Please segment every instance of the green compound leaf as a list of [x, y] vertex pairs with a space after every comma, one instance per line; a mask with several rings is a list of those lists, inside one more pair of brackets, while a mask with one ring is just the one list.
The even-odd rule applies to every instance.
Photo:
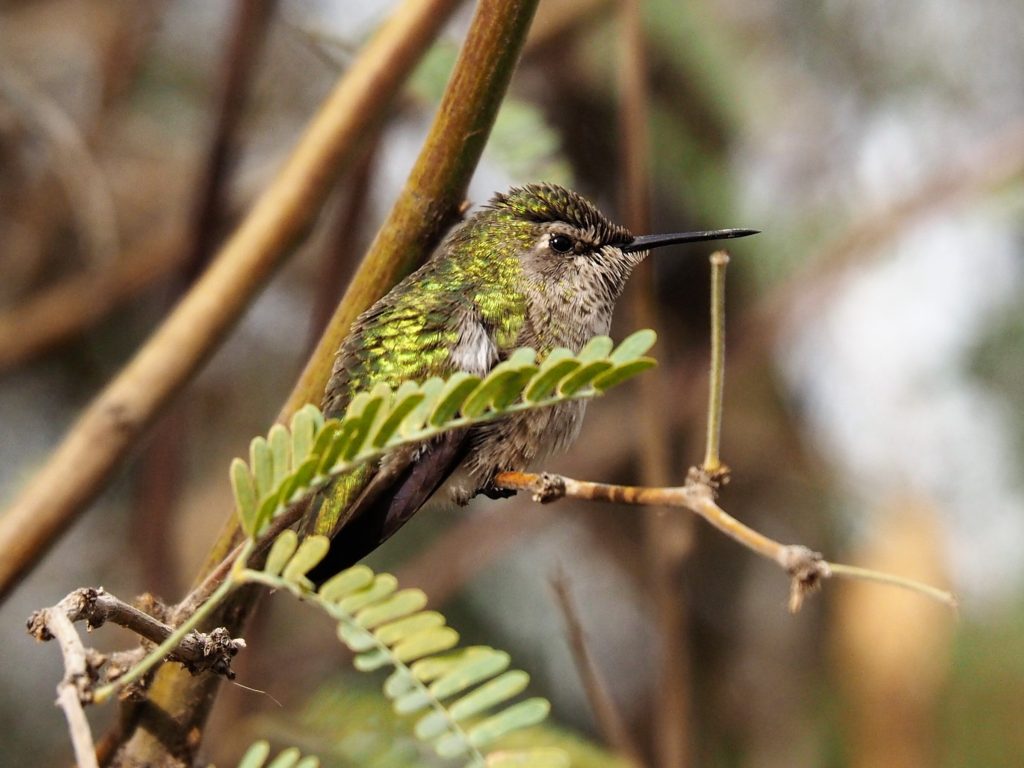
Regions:
[[348, 595], [365, 588], [374, 581], [375, 574], [369, 567], [360, 564], [352, 567], [333, 576], [321, 586], [319, 593], [323, 599], [331, 603], [337, 602]]
[[426, 399], [423, 392], [411, 392], [401, 396], [396, 395], [396, 404], [373, 435], [371, 443], [374, 448], [381, 448], [392, 438], [412, 412]]
[[469, 730], [470, 743], [477, 747], [484, 747], [512, 731], [534, 725], [544, 720], [550, 712], [550, 704], [546, 699], [536, 697], [518, 703], [487, 719]]
[[390, 646], [402, 639], [420, 631], [445, 625], [444, 615], [434, 611], [421, 611], [410, 616], [382, 625], [373, 632], [380, 641]]
[[[336, 619], [337, 638], [354, 652], [353, 665], [362, 672], [391, 669], [382, 687], [397, 715], [418, 715], [413, 731], [442, 757], [466, 757], [474, 767], [483, 768], [489, 759], [482, 748], [503, 734], [542, 719], [550, 707], [542, 698], [515, 702], [529, 682], [529, 675], [521, 670], [509, 670], [509, 654], [481, 645], [456, 650], [460, 636], [437, 611], [425, 610], [426, 596], [420, 589], [397, 590], [397, 581], [391, 574], [375, 574], [365, 565], [354, 566], [329, 579], [316, 593], [312, 591], [305, 574], [325, 555], [330, 544], [325, 536], [311, 536], [300, 541], [291, 529], [280, 534], [272, 545], [263, 571], [242, 570], [243, 581], [248, 573], [251, 579], [272, 587], [277, 586], [317, 606]], [[300, 765], [298, 752], [289, 751], [278, 756], [287, 765]], [[529, 752], [504, 751], [496, 759], [507, 762]], [[252, 764], [262, 764], [269, 752], [260, 746]], [[544, 753], [544, 764], [557, 759], [554, 753]]]
[[407, 589], [398, 592], [388, 599], [370, 606], [360, 611], [356, 616], [356, 621], [359, 626], [370, 629], [406, 616], [422, 609], [427, 604], [427, 596], [419, 589]]
[[319, 759], [313, 756], [302, 757], [299, 749], [294, 747], [283, 750], [269, 764], [265, 762], [270, 755], [270, 745], [265, 741], [258, 741], [251, 745], [239, 763], [237, 768], [317, 768], [321, 765]]
[[511, 698], [524, 690], [529, 681], [529, 675], [523, 671], [513, 670], [503, 674], [464, 697], [455, 702], [450, 708], [451, 716], [456, 720], [462, 720], [485, 711], [496, 704]]
[[353, 615], [362, 608], [385, 598], [394, 593], [397, 588], [397, 580], [393, 575], [385, 573], [376, 575], [372, 583], [366, 588], [349, 595], [337, 602], [339, 612]]
[[301, 756], [299, 749], [293, 747], [283, 750], [266, 768], [295, 768]]
[[502, 651], [495, 651], [479, 656], [468, 656], [461, 662], [430, 685], [429, 690], [438, 700], [443, 700], [462, 691], [507, 669], [510, 663], [510, 656]]
[[613, 347], [613, 342], [611, 338], [607, 336], [596, 336], [589, 340], [580, 351], [577, 358], [586, 363], [601, 359], [607, 358], [612, 351]]
[[264, 741], [257, 741], [250, 746], [241, 760], [238, 764], [238, 768], [262, 768], [270, 753], [270, 746], [268, 742]]
[[552, 354], [542, 367], [538, 375], [532, 380], [527, 388], [524, 396], [527, 402], [536, 402], [551, 397], [558, 384], [572, 372], [581, 367], [580, 361], [571, 357], [552, 360], [555, 354]]
[[551, 350], [537, 366], [538, 353], [528, 348], [516, 350], [483, 379], [458, 371], [446, 381], [434, 376], [422, 384], [404, 381], [395, 392], [382, 383], [352, 397], [343, 419], [327, 419], [311, 404], [295, 413], [288, 428], [275, 424], [265, 437], [256, 437], [250, 444], [248, 464], [240, 459], [232, 464], [231, 481], [242, 526], [248, 536], [257, 537], [274, 518], [361, 463], [372, 460], [400, 446], [416, 446], [447, 431], [493, 420], [507, 414], [596, 396], [654, 365], [652, 360], [641, 355], [655, 342], [653, 331], [637, 331], [615, 349], [607, 336], [592, 338], [577, 355], [562, 347]]
[[293, 416], [291, 420], [292, 452], [292, 465], [296, 466], [306, 459], [312, 449], [316, 433], [323, 422], [323, 416], [319, 410], [311, 405], [307, 405], [297, 411]]
[[272, 453], [274, 472], [274, 485], [280, 484], [291, 471], [291, 441], [287, 430], [283, 425], [275, 424], [268, 433], [268, 442]]
[[584, 364], [562, 381], [557, 389], [561, 396], [572, 396], [589, 385], [600, 375], [612, 368], [613, 364], [607, 360], [602, 359]]
[[274, 490], [274, 482], [273, 459], [267, 439], [260, 437], [255, 437], [250, 444], [250, 466], [255, 479], [256, 490], [258, 498], [262, 498]]

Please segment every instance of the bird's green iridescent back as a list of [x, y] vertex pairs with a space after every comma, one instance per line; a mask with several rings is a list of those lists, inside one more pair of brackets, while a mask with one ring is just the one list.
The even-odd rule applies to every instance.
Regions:
[[[445, 258], [433, 258], [403, 281], [358, 319], [337, 358], [323, 406], [328, 417], [341, 415], [356, 392], [369, 391], [375, 383], [385, 382], [395, 390], [404, 381], [423, 381], [432, 376], [446, 377], [465, 367], [452, 358], [469, 323], [485, 326], [500, 355], [516, 348], [527, 312], [521, 264], [515, 253], [533, 238], [530, 226], [514, 217], [511, 211], [485, 210], [450, 235], [441, 248], [446, 254]], [[336, 532], [345, 512], [373, 476], [376, 467], [366, 466], [337, 480], [323, 500], [315, 524], [315, 532], [331, 535]]]

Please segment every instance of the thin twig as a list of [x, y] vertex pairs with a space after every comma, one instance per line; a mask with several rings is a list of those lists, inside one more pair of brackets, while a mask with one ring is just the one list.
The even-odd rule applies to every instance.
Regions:
[[687, 509], [699, 515], [719, 530], [750, 550], [776, 563], [790, 575], [795, 593], [789, 607], [794, 613], [801, 607], [803, 597], [818, 587], [823, 580], [836, 576], [859, 580], [880, 582], [912, 591], [953, 608], [957, 606], [956, 597], [951, 593], [920, 582], [876, 571], [832, 563], [823, 559], [821, 555], [802, 545], [788, 545], [780, 543], [745, 525], [727, 513], [715, 502], [713, 485], [701, 470], [693, 468], [685, 486], [675, 487], [646, 487], [615, 485], [582, 481], [549, 473], [537, 474], [514, 472], [500, 473], [495, 480], [496, 487], [532, 492], [535, 502], [548, 503], [565, 497], [642, 506], [663, 506]]
[[549, 580], [565, 622], [569, 644], [573, 659], [599, 728], [607, 744], [633, 766], [638, 767], [643, 765], [638, 747], [633, 740], [611, 696], [606, 682], [590, 652], [585, 633], [570, 588], [568, 578], [563, 570], [558, 570]]
[[57, 705], [65, 712], [77, 765], [81, 768], [98, 768], [93, 737], [83, 709], [83, 701], [89, 700], [93, 676], [86, 649], [72, 623], [58, 606], [41, 611], [40, 622], [49, 636], [57, 639], [64, 661], [65, 675], [57, 687]]
[[703, 471], [713, 475], [724, 469], [720, 457], [720, 445], [722, 418], [725, 360], [725, 272], [730, 258], [725, 251], [717, 251], [710, 256], [711, 270], [711, 359], [709, 375], [709, 392], [705, 457], [702, 466]]

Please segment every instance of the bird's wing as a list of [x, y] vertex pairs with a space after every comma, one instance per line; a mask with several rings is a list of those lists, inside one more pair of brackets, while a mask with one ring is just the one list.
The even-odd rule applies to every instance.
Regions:
[[[461, 298], [434, 301], [434, 306], [413, 303], [408, 294], [386, 297], [360, 318], [338, 356], [324, 401], [327, 415], [341, 415], [355, 392], [368, 390], [380, 380], [395, 388], [404, 380], [422, 381], [434, 375], [448, 376], [459, 369], [483, 376], [498, 362], [499, 352], [473, 300]], [[429, 498], [458, 466], [468, 449], [465, 430], [445, 434], [425, 444], [390, 454], [379, 462], [366, 465], [339, 479], [320, 497], [314, 530], [332, 537], [332, 550], [313, 576], [327, 576], [358, 561], [397, 531]]]

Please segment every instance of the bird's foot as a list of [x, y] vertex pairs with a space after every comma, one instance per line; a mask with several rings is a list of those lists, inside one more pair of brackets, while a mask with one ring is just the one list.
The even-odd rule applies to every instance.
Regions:
[[517, 490], [499, 487], [489, 483], [483, 487], [477, 490], [477, 494], [481, 494], [486, 496], [491, 499], [501, 499], [513, 497], [517, 494]]

